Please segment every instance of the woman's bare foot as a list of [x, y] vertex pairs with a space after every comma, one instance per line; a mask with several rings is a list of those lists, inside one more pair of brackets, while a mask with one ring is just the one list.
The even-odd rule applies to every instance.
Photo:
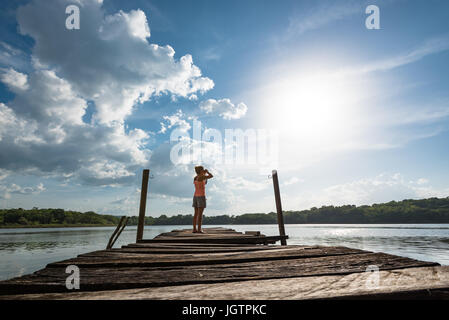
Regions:
[[198, 233], [198, 231], [194, 229], [192, 232], [193, 233]]
[[198, 231], [196, 232], [198, 233], [202, 233], [203, 234], [205, 233], [201, 230], [200, 230]]

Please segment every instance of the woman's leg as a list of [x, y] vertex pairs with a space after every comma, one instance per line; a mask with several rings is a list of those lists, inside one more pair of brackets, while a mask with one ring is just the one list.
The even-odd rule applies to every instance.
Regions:
[[205, 208], [203, 207], [197, 208], [198, 210], [198, 216], [197, 220], [198, 226], [198, 231], [201, 232], [202, 220], [203, 212]]
[[199, 209], [200, 208], [194, 207], [194, 211], [193, 224], [193, 232], [196, 232], [197, 230], [197, 226], [196, 228], [199, 212], [198, 208]]

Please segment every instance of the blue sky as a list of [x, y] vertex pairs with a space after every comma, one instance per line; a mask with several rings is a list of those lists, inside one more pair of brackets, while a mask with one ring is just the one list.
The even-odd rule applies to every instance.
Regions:
[[[148, 215], [191, 213], [193, 166], [202, 163], [215, 175], [207, 190], [209, 215], [273, 211], [275, 207], [269, 169], [278, 169], [284, 208], [290, 210], [333, 204], [368, 204], [408, 198], [445, 197], [449, 195], [448, 145], [449, 93], [449, 4], [445, 1], [409, 1], [403, 0], [363, 1], [201, 1], [25, 0], [4, 2], [0, 18], [0, 207], [51, 207], [116, 214], [137, 215], [142, 167], [151, 169]], [[249, 161], [250, 156], [231, 165], [219, 161], [230, 141], [198, 141], [193, 135], [194, 120], [201, 122], [203, 133], [215, 131], [225, 137], [226, 130], [265, 130], [277, 143], [278, 149], [271, 154], [276, 161], [267, 165]], [[202, 143], [203, 158], [177, 164], [169, 155], [177, 142], [169, 142], [173, 132], [189, 136], [184, 141], [189, 148]], [[65, 29], [65, 7], [74, 3], [80, 7], [80, 30]], [[380, 10], [380, 30], [368, 30], [365, 26], [367, 5], [377, 5]], [[259, 141], [249, 139], [246, 146], [259, 147]]]

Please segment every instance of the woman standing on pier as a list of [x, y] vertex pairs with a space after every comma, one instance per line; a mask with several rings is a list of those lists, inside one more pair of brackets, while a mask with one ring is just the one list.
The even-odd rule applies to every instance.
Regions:
[[203, 233], [202, 228], [201, 230], [203, 212], [206, 207], [205, 187], [207, 180], [213, 177], [213, 176], [208, 170], [203, 168], [203, 166], [196, 166], [195, 168], [196, 176], [193, 182], [195, 187], [195, 191], [193, 199], [194, 214], [193, 221], [193, 233]]

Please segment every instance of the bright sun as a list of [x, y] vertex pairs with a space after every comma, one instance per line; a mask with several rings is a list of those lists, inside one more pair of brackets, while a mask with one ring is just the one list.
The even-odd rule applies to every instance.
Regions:
[[346, 133], [354, 119], [351, 111], [357, 96], [357, 91], [343, 81], [327, 76], [316, 75], [299, 79], [291, 78], [286, 78], [270, 87], [270, 95], [265, 102], [268, 102], [264, 121], [268, 121], [277, 129], [282, 133], [298, 138], [299, 137], [309, 141], [332, 140]]

